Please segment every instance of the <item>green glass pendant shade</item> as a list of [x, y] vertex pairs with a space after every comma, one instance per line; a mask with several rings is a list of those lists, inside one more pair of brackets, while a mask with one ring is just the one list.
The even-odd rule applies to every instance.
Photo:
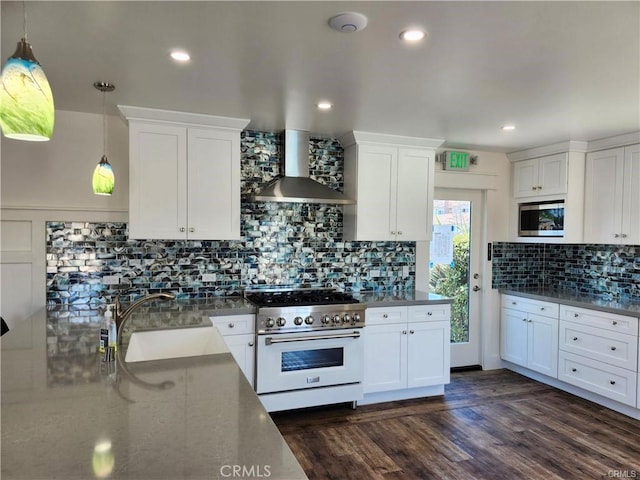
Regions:
[[115, 186], [115, 177], [112, 168], [107, 159], [106, 155], [103, 155], [100, 161], [94, 170], [92, 182], [93, 186], [93, 193], [99, 195], [111, 195]]
[[44, 72], [32, 53], [31, 45], [23, 38], [18, 44], [16, 51], [7, 61], [3, 68], [0, 85], [0, 125], [4, 135], [8, 138], [31, 141], [46, 141], [50, 139], [53, 133], [54, 123], [54, 103], [51, 88]]

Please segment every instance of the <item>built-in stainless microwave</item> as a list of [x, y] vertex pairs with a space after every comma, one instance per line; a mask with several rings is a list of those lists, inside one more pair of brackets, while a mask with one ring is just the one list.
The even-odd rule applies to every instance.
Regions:
[[524, 203], [519, 204], [518, 225], [518, 235], [521, 237], [564, 237], [564, 224], [565, 212], [564, 201], [549, 201], [543, 202]]

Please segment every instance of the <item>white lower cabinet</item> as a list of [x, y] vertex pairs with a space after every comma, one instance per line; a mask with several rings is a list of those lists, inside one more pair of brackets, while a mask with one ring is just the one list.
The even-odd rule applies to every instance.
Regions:
[[[631, 316], [548, 302], [511, 295], [503, 294], [501, 316], [501, 358], [514, 364], [526, 368], [512, 367], [516, 371], [559, 388], [569, 391], [636, 418], [640, 418], [640, 365], [639, 319]], [[543, 373], [543, 377], [532, 372]]]
[[[412, 306], [367, 308], [366, 319], [364, 351], [364, 382], [365, 404], [367, 395], [385, 392], [398, 392], [397, 398], [412, 398], [403, 394], [414, 388], [414, 396], [423, 396], [419, 389], [423, 387], [442, 386], [449, 383], [450, 371], [450, 306], [446, 304]], [[380, 397], [381, 402], [392, 397]]]
[[243, 315], [234, 315], [210, 317], [210, 319], [223, 336], [226, 344], [238, 365], [244, 374], [251, 386], [254, 387], [255, 369], [255, 315], [249, 314]]
[[501, 324], [501, 358], [508, 361], [557, 379], [558, 365], [558, 305], [553, 303], [503, 295], [502, 301]]
[[638, 398], [638, 357], [639, 353], [638, 336], [638, 318], [561, 305], [560, 310], [560, 351], [559, 358], [560, 364], [559, 379], [563, 381], [627, 405], [636, 407]]

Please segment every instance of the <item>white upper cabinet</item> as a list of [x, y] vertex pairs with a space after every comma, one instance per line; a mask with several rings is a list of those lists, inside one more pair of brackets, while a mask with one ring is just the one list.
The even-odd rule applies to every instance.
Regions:
[[356, 200], [356, 204], [345, 206], [344, 213], [344, 237], [348, 240], [393, 241], [429, 241], [431, 236], [435, 148], [443, 142], [438, 140], [354, 132], [341, 140], [345, 150], [345, 195]]
[[240, 132], [249, 120], [165, 111], [143, 108], [118, 106], [129, 122], [130, 159], [130, 193], [129, 232], [130, 238], [153, 239], [206, 239], [219, 240], [240, 238]]
[[547, 195], [567, 194], [567, 175], [568, 153], [561, 153], [537, 158], [516, 162], [513, 166], [513, 195], [518, 198], [527, 197], [535, 197]]
[[589, 153], [587, 156], [585, 194], [585, 213], [584, 240], [589, 243], [630, 244], [640, 244], [640, 170], [640, 145], [627, 146]]

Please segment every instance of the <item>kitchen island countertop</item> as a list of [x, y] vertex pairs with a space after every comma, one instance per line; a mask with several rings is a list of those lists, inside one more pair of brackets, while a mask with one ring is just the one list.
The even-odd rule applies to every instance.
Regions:
[[[255, 394], [230, 353], [126, 364], [125, 370], [119, 362], [101, 362], [100, 354], [71, 348], [63, 351], [51, 344], [62, 341], [61, 335], [52, 336], [47, 311], [43, 309], [31, 317], [27, 336], [18, 330], [10, 332], [2, 339], [2, 479], [78, 479], [101, 478], [124, 479], [173, 479], [264, 478], [293, 480], [307, 478], [275, 425]], [[176, 325], [182, 325], [179, 311], [170, 313]], [[83, 321], [81, 316], [66, 324], [70, 335], [75, 321]]]

